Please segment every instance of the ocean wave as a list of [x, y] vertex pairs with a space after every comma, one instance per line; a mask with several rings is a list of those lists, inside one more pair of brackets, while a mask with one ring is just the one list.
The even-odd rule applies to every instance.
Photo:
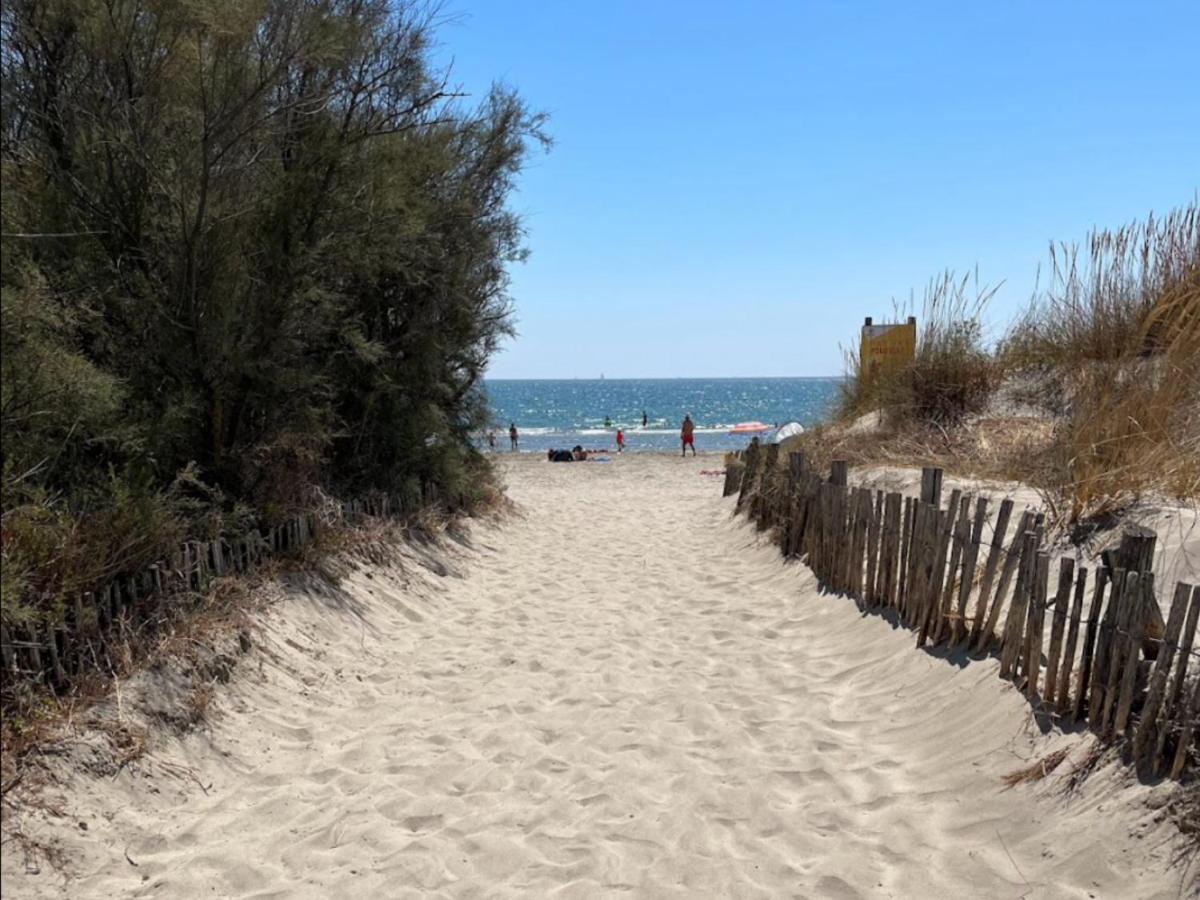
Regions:
[[551, 427], [522, 427], [518, 426], [518, 430], [520, 435], [536, 436], [560, 434], [565, 433], [561, 428]]

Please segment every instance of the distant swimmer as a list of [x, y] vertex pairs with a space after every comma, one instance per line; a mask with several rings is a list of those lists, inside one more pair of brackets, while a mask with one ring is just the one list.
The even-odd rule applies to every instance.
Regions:
[[494, 430], [489, 429], [487, 433], [487, 439], [490, 451], [495, 451], [496, 447], [496, 436]]
[[518, 431], [514, 423], [510, 423], [509, 433], [511, 448], [512, 451], [518, 451]]
[[686, 414], [681, 427], [682, 456], [686, 456], [686, 450], [690, 446], [693, 452], [693, 456], [697, 455], [694, 443], [694, 424], [689, 414]]
[[618, 428], [616, 435], [617, 452], [623, 452], [625, 445], [625, 437], [622, 429]]
[[606, 416], [604, 422], [604, 427], [609, 428], [613, 425], [610, 417]]
[[648, 419], [647, 414], [645, 410], [643, 410], [642, 419], [642, 428], [646, 428], [648, 423]]

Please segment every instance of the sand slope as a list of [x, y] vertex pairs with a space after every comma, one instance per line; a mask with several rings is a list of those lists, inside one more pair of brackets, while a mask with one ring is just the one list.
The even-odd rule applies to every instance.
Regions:
[[[6, 859], [5, 896], [142, 897], [947, 897], [1046, 898], [1179, 897], [1183, 869], [1169, 869], [1173, 830], [1141, 802], [1164, 791], [1130, 784], [1119, 768], [1101, 772], [1070, 801], [1048, 796], [1056, 781], [1004, 791], [1000, 776], [1081, 736], [1039, 735], [1024, 702], [988, 662], [959, 667], [914, 649], [912, 635], [877, 617], [861, 617], [851, 600], [818, 594], [806, 568], [783, 564], [719, 499], [720, 480], [698, 474], [718, 461], [639, 456], [604, 465], [552, 465], [531, 457], [507, 463], [510, 492], [523, 511], [499, 527], [477, 525], [443, 578], [421, 567], [356, 572], [338, 593], [299, 592], [268, 615], [262, 643], [219, 697], [211, 732], [161, 744], [150, 759], [108, 780], [78, 778], [72, 786], [72, 822], [44, 823], [74, 858], [79, 879], [65, 887], [51, 871], [28, 877]], [[167, 760], [188, 764], [206, 788], [163, 774]], [[75, 816], [92, 822], [86, 834], [73, 829]]]

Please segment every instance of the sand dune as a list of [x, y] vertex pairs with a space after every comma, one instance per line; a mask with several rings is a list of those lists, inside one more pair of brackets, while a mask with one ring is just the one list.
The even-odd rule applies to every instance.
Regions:
[[[1168, 788], [1133, 785], [1119, 767], [1101, 771], [1071, 798], [1060, 798], [1061, 778], [1005, 790], [1000, 777], [1061, 746], [1083, 745], [1084, 735], [1039, 734], [1024, 702], [987, 661], [962, 667], [913, 649], [912, 635], [877, 617], [862, 617], [850, 600], [819, 594], [805, 567], [785, 564], [719, 499], [720, 480], [699, 474], [717, 461], [636, 456], [605, 465], [553, 465], [532, 457], [505, 463], [511, 494], [522, 511], [498, 526], [478, 524], [438, 574], [411, 561], [403, 570], [362, 569], [348, 576], [340, 592], [296, 588], [264, 618], [262, 640], [219, 695], [210, 731], [160, 742], [148, 759], [108, 780], [78, 776], [69, 787], [70, 821], [30, 819], [26, 829], [55, 837], [77, 874], [69, 885], [48, 869], [33, 877], [5, 859], [5, 896], [140, 897], [974, 897], [1001, 898], [1176, 897], [1186, 890], [1182, 867], [1170, 868], [1173, 830], [1152, 807]], [[168, 777], [182, 763], [199, 779]]]

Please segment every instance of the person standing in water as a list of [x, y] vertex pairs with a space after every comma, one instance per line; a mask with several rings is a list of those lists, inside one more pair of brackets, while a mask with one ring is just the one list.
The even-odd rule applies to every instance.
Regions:
[[648, 423], [648, 419], [647, 414], [645, 410], [643, 410], [642, 419], [642, 428], [646, 428]]
[[690, 445], [695, 457], [696, 453], [694, 442], [694, 424], [689, 414], [686, 414], [681, 427], [682, 456], [686, 456], [686, 450]]
[[623, 430], [624, 429], [618, 428], [616, 435], [616, 439], [617, 449], [619, 453], [624, 451], [625, 445], [625, 438]]
[[509, 433], [511, 449], [513, 451], [518, 451], [518, 431], [514, 423], [510, 423]]

